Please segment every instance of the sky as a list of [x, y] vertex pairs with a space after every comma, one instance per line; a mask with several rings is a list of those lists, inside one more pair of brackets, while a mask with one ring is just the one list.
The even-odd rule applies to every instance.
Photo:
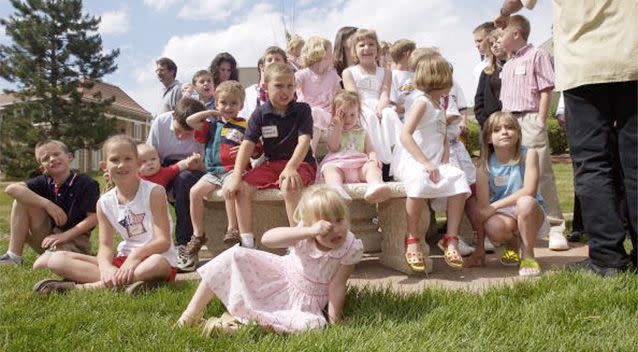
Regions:
[[[157, 110], [162, 87], [154, 72], [156, 59], [164, 56], [173, 59], [178, 67], [177, 79], [183, 82], [190, 81], [193, 73], [201, 69], [207, 69], [214, 56], [220, 52], [227, 51], [236, 58], [239, 67], [254, 67], [266, 46], [277, 45], [285, 49], [285, 30], [303, 37], [320, 36], [332, 41], [338, 29], [346, 25], [376, 30], [380, 40], [391, 42], [402, 38], [411, 39], [419, 46], [436, 46], [453, 65], [455, 78], [462, 88], [468, 102], [472, 105], [475, 88], [473, 69], [480, 59], [473, 42], [472, 30], [481, 23], [493, 19], [498, 12], [503, 0], [320, 0], [279, 0], [275, 1], [243, 0], [84, 0], [84, 12], [101, 18], [100, 32], [105, 50], [120, 49], [117, 72], [104, 77], [104, 81], [119, 86], [153, 115]], [[519, 13], [530, 19], [531, 31], [529, 41], [538, 46], [551, 37], [551, 1], [540, 1], [532, 11], [524, 9]], [[0, 18], [6, 18], [14, 12], [8, 1], [0, 1]], [[8, 45], [12, 42], [0, 25], [0, 44]], [[16, 87], [1, 78], [0, 89]]]

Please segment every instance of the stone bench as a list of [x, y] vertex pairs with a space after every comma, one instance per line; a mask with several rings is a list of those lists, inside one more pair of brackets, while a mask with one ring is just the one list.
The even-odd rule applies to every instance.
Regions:
[[[385, 202], [374, 205], [367, 203], [363, 198], [367, 185], [363, 183], [349, 184], [343, 186], [353, 200], [349, 205], [351, 220], [351, 231], [363, 241], [365, 253], [378, 253], [379, 258], [382, 265], [407, 274], [413, 273], [404, 260], [404, 239], [406, 228], [406, 218], [405, 205], [406, 197], [402, 182], [389, 182], [392, 197]], [[253, 230], [258, 248], [280, 254], [284, 253], [280, 250], [272, 250], [260, 245], [260, 238], [263, 233], [271, 228], [288, 225], [283, 198], [278, 189], [257, 190], [253, 196]], [[205, 231], [207, 235], [207, 246], [213, 257], [228, 248], [221, 240], [227, 228], [224, 200], [219, 192], [212, 192], [205, 201]], [[430, 222], [430, 212], [426, 206], [419, 227], [419, 233], [425, 234]], [[424, 242], [425, 235], [421, 237], [425, 249], [429, 247]], [[372, 221], [378, 218], [378, 224]]]

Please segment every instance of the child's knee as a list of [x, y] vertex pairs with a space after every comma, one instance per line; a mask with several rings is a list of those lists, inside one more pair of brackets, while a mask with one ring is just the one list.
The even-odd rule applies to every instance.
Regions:
[[538, 201], [534, 197], [528, 196], [522, 196], [517, 200], [516, 205], [517, 214], [524, 217], [532, 215], [538, 206]]
[[65, 251], [56, 251], [48, 254], [48, 258], [44, 261], [46, 265], [46, 267], [53, 270], [63, 268], [69, 261], [69, 253]]

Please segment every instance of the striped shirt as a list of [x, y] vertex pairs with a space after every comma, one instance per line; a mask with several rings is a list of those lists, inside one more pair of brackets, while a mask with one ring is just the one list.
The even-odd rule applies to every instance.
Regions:
[[538, 112], [539, 108], [540, 91], [554, 87], [554, 73], [552, 61], [548, 53], [542, 50], [534, 48], [532, 44], [527, 44], [512, 55], [512, 57], [504, 66], [501, 75], [502, 83], [500, 95], [503, 111], [528, 112]]

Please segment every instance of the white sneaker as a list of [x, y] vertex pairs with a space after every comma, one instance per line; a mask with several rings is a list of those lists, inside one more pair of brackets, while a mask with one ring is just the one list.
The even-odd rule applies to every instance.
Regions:
[[495, 249], [495, 247], [490, 240], [486, 237], [484, 240], [484, 249], [486, 253], [494, 253]]
[[475, 248], [466, 243], [463, 239], [459, 237], [458, 243], [457, 247], [459, 251], [459, 254], [464, 257], [471, 255], [475, 250]]
[[550, 250], [557, 251], [562, 251], [567, 250], [570, 248], [566, 238], [564, 237], [562, 233], [558, 232], [550, 232], [549, 237], [548, 247]]

